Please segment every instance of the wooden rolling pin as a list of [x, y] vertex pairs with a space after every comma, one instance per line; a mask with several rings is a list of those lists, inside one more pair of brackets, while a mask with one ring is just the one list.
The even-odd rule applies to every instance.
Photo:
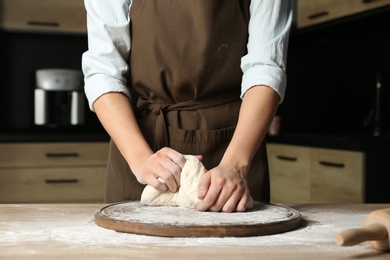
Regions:
[[376, 210], [370, 213], [365, 220], [363, 228], [358, 228], [345, 230], [337, 234], [335, 238], [337, 244], [343, 246], [350, 246], [358, 244], [365, 241], [368, 241], [372, 247], [378, 250], [382, 251], [386, 251], [390, 250], [390, 208], [386, 209]]

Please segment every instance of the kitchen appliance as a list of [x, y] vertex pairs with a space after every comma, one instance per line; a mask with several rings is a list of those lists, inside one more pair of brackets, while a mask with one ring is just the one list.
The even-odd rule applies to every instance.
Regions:
[[64, 127], [75, 126], [84, 124], [85, 97], [83, 89], [83, 74], [81, 71], [68, 69], [42, 69], [36, 71], [36, 87], [34, 91], [34, 121], [35, 125], [38, 125], [54, 127]]

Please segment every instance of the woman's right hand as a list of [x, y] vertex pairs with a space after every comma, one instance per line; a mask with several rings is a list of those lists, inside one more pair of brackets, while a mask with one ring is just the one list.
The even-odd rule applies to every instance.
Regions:
[[[146, 141], [137, 123], [131, 104], [130, 99], [125, 95], [121, 93], [110, 92], [99, 97], [94, 103], [94, 108], [98, 116], [104, 127], [114, 141], [123, 156], [140, 184], [146, 184], [150, 185], [158, 190], [163, 191], [169, 190], [175, 193], [178, 189], [180, 184], [180, 175], [185, 163], [184, 155], [170, 148], [164, 148], [154, 153]], [[161, 183], [158, 179], [163, 181]]]
[[149, 185], [162, 192], [169, 190], [172, 192], [176, 192], [179, 188], [180, 184], [180, 178], [181, 172], [184, 166], [186, 161], [184, 155], [168, 147], [164, 147], [147, 158], [138, 168], [133, 171], [135, 176], [140, 183]]

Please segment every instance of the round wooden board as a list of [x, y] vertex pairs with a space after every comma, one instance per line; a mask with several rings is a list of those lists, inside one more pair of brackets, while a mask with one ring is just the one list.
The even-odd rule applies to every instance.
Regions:
[[96, 211], [94, 218], [96, 224], [102, 227], [122, 232], [146, 235], [173, 237], [216, 237], [233, 236], [237, 237], [266, 235], [284, 232], [294, 229], [300, 225], [301, 215], [298, 211], [288, 207], [271, 204], [265, 204], [256, 202], [253, 209], [243, 212], [226, 213], [220, 212], [202, 212], [195, 209], [190, 209], [181, 207], [159, 206], [144, 206], [138, 201], [133, 201], [108, 205]]

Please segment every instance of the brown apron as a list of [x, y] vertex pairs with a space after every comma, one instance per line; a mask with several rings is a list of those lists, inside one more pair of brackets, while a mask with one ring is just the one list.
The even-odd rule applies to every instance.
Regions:
[[[139, 125], [150, 146], [156, 151], [163, 147], [168, 146], [184, 154], [203, 155], [205, 168], [210, 169], [218, 165], [233, 135], [238, 118], [241, 101], [240, 97], [242, 74], [240, 67], [240, 61], [247, 51], [246, 47], [248, 36], [249, 8], [250, 0], [134, 0], [131, 9], [131, 35], [130, 72], [129, 87], [135, 98], [134, 107]], [[108, 167], [107, 184], [107, 202], [115, 202], [127, 200], [139, 200], [144, 186], [139, 184], [113, 142], [111, 141]], [[254, 200], [269, 202], [269, 178], [265, 144], [263, 143], [255, 156], [248, 175], [248, 184]]]

